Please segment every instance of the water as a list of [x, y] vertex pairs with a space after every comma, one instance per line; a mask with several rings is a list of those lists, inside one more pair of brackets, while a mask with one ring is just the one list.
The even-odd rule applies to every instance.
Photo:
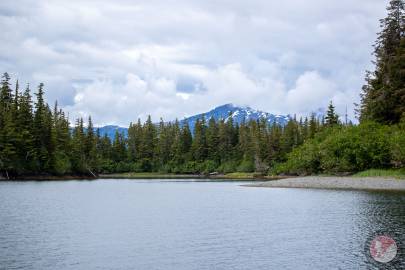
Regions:
[[297, 189], [273, 189], [240, 187], [240, 183], [229, 183], [122, 180], [99, 180], [95, 181], [22, 182], [0, 182], [0, 269], [174, 269], [179, 270], [204, 269], [365, 269], [373, 267], [364, 251], [365, 242], [370, 233], [380, 230], [403, 234], [405, 229], [405, 195], [394, 193]]

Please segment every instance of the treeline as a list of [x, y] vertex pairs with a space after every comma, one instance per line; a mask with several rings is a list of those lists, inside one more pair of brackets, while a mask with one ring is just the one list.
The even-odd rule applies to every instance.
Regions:
[[[29, 84], [24, 91], [20, 91], [18, 80], [12, 90], [9, 74], [5, 73], [2, 77], [0, 93], [0, 169], [3, 176], [7, 178], [23, 175], [52, 174], [60, 175], [67, 174], [88, 174], [93, 175], [92, 169], [96, 167], [97, 162], [96, 143], [96, 136], [90, 127], [85, 134], [82, 120], [78, 120], [75, 128], [72, 133], [68, 119], [64, 112], [58, 108], [57, 102], [52, 110], [44, 100], [44, 84], [40, 84], [35, 94], [36, 100], [34, 104]], [[90, 118], [88, 125], [92, 126]]]
[[[101, 151], [107, 154], [103, 156], [100, 171], [104, 172], [109, 171], [122, 172], [126, 171], [139, 172], [190, 173], [231, 172], [256, 172], [267, 173], [270, 167], [274, 164], [285, 160], [287, 154], [294, 148], [300, 145], [306, 140], [313, 137], [327, 125], [331, 125], [337, 121], [333, 106], [331, 106], [333, 118], [325, 118], [325, 123], [314, 116], [300, 120], [292, 119], [284, 126], [276, 124], [271, 125], [264, 119], [257, 121], [244, 122], [240, 124], [234, 123], [232, 117], [217, 121], [213, 118], [209, 119], [198, 119], [192, 132], [187, 123], [181, 124], [177, 121], [166, 123], [162, 120], [156, 126], [149, 117], [145, 123], [138, 122], [129, 126], [127, 141], [118, 132], [112, 144], [108, 147], [108, 138], [104, 137], [105, 144], [102, 146], [115, 150], [109, 151]], [[122, 145], [117, 153], [117, 145]], [[108, 153], [112, 153], [116, 156], [109, 156]]]
[[117, 132], [112, 142], [107, 135], [101, 137], [99, 131], [94, 129], [90, 118], [84, 123], [83, 119], [77, 119], [74, 128], [70, 127], [69, 120], [63, 111], [58, 108], [56, 103], [52, 110], [44, 100], [44, 85], [40, 84], [35, 94], [36, 98], [34, 103], [29, 86], [21, 93], [18, 82], [12, 87], [9, 76], [6, 72], [2, 77], [0, 99], [0, 167], [2, 174], [7, 177], [12, 177], [22, 175], [53, 174], [57, 175], [74, 174], [94, 176], [100, 173], [133, 172], [198, 173], [223, 172], [257, 172], [266, 173], [275, 164], [286, 160], [287, 154], [320, 131], [327, 127], [339, 123], [332, 104], [324, 121], [313, 116], [301, 120], [292, 119], [284, 126], [276, 124], [270, 125], [265, 119], [236, 124], [230, 116], [228, 120], [198, 119], [192, 132], [186, 123], [160, 121], [157, 126], [149, 116], [145, 123], [138, 122], [130, 125], [127, 138]]

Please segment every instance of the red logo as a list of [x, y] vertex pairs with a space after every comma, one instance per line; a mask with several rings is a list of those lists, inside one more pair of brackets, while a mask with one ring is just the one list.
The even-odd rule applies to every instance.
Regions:
[[378, 262], [383, 263], [387, 263], [391, 261], [396, 257], [398, 250], [398, 248], [396, 242], [390, 237], [382, 235], [375, 237], [372, 241], [370, 245], [370, 253], [373, 259]]

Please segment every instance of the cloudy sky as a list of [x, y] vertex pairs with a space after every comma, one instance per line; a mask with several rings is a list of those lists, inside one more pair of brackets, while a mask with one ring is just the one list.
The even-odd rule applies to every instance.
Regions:
[[357, 101], [366, 69], [371, 69], [372, 45], [379, 30], [378, 20], [385, 16], [385, 0], [196, 0], [97, 0], [93, 1], [1, 0], [0, 5], [0, 72], [8, 72], [22, 83], [29, 83], [33, 86], [41, 82], [45, 83], [48, 101], [53, 103], [55, 98], [72, 117], [92, 115], [96, 125], [115, 124], [126, 126], [140, 116], [143, 120], [149, 113], [156, 121], [161, 115], [166, 121], [206, 111], [216, 106], [228, 103], [247, 105], [257, 109], [280, 114], [292, 113], [305, 114], [327, 105], [329, 100], [333, 100], [339, 112], [343, 114], [346, 106], [352, 116], [353, 103]]

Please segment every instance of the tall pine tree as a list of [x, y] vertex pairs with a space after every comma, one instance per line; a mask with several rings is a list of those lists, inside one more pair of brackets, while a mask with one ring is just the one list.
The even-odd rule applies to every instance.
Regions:
[[372, 120], [377, 122], [389, 124], [398, 123], [405, 112], [405, 46], [405, 4], [404, 0], [391, 0], [387, 9], [388, 13], [387, 17], [381, 20], [380, 23], [382, 29], [374, 46], [375, 68], [375, 72], [367, 72], [366, 77], [366, 83], [363, 87], [361, 96], [360, 117], [360, 121]]

